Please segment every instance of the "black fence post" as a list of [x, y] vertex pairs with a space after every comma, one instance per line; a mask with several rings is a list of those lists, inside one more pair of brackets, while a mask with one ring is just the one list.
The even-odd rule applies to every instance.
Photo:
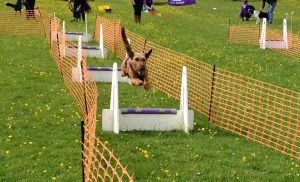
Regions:
[[59, 35], [57, 31], [57, 46], [58, 50], [59, 64], [59, 70], [62, 76], [63, 76], [62, 67], [61, 69], [62, 59], [61, 55], [60, 50]]
[[[86, 69], [86, 66], [84, 64], [84, 60], [82, 59], [81, 63], [80, 67], [81, 65], [81, 70], [83, 86], [83, 90], [85, 106], [85, 110], [86, 114], [85, 117], [86, 121], [85, 122], [88, 123], [88, 110], [87, 97], [86, 80], [86, 75], [83, 73], [85, 73], [84, 69]], [[83, 178], [83, 182], [85, 182], [85, 178], [84, 165], [84, 137], [85, 131], [84, 126], [84, 121], [81, 121], [81, 125], [82, 139], [82, 168]]]
[[228, 32], [227, 38], [227, 42], [229, 42], [230, 36], [230, 29], [231, 23], [229, 18]]
[[81, 135], [82, 139], [81, 137], [82, 141], [81, 140], [82, 144], [82, 152], [81, 150], [82, 156], [82, 181], [85, 182], [85, 178], [84, 163], [84, 136], [85, 132], [84, 125], [84, 121], [81, 121]]
[[211, 93], [210, 102], [209, 117], [209, 122], [211, 122], [212, 107], [213, 99], [214, 87], [215, 83], [215, 79], [216, 65], [214, 65], [213, 68], [212, 78]]

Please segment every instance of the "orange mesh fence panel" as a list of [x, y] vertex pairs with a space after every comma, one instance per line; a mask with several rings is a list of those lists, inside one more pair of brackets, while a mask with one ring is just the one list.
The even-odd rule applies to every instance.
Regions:
[[85, 136], [84, 149], [83, 156], [85, 172], [85, 180], [88, 181], [133, 181], [133, 176], [130, 176], [127, 171], [127, 167], [123, 167], [119, 159], [115, 157], [113, 151], [109, 150], [105, 144], [105, 143], [101, 142], [99, 138], [95, 137], [93, 132], [89, 131], [89, 129], [85, 127]]
[[117, 37], [116, 37], [118, 33], [117, 31], [120, 30], [116, 27], [119, 27], [120, 23], [120, 21], [118, 20], [113, 21], [106, 19], [102, 17], [97, 16], [95, 28], [94, 35], [94, 40], [99, 43], [100, 31], [100, 26], [102, 23], [103, 33], [104, 47], [106, 47], [115, 52], [116, 47]]
[[27, 35], [43, 35], [44, 33], [43, 24], [40, 22], [43, 22], [42, 15], [41, 17], [40, 11], [30, 11], [26, 12], [18, 13], [11, 11], [7, 12], [0, 12], [0, 23], [1, 29], [0, 33], [3, 34]]
[[288, 38], [288, 45], [289, 43], [288, 49], [276, 49], [275, 51], [279, 52], [286, 55], [294, 57], [300, 59], [300, 36], [295, 34], [289, 33], [288, 32], [289, 37]]
[[[260, 34], [261, 29], [260, 26], [262, 25], [230, 25], [228, 35], [228, 40], [230, 43], [247, 44], [259, 45]], [[273, 49], [273, 50], [286, 55], [294, 57], [300, 59], [300, 36], [292, 33], [288, 31], [288, 49]], [[266, 41], [282, 41], [283, 39], [283, 31], [281, 30], [276, 29], [267, 26], [266, 35]]]
[[300, 97], [299, 93], [252, 79], [220, 69], [216, 70], [213, 94], [212, 111], [210, 119], [211, 123], [221, 128], [238, 134], [264, 145], [272, 148], [290, 156], [300, 159], [300, 134], [299, 129], [300, 107]]
[[258, 25], [231, 25], [229, 28], [229, 29], [228, 41], [231, 43], [248, 44], [259, 45], [260, 31], [260, 26]]

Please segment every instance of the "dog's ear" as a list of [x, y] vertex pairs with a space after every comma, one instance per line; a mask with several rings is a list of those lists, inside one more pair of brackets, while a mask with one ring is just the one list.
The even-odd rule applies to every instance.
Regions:
[[130, 59], [132, 59], [134, 56], [134, 54], [128, 41], [126, 35], [124, 27], [122, 25], [121, 30], [121, 34], [123, 42], [125, 46], [126, 51]]
[[147, 60], [152, 52], [152, 49], [150, 49], [145, 55], [145, 56]]

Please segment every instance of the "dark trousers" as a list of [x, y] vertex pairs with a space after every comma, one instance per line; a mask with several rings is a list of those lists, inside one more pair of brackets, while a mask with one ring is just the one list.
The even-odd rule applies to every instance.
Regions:
[[35, 18], [34, 13], [35, 0], [26, 0], [24, 4], [26, 8], [27, 18]]
[[82, 5], [81, 1], [75, 0], [74, 3], [73, 17], [76, 19], [80, 19], [80, 16], [84, 22], [85, 20], [85, 16]]

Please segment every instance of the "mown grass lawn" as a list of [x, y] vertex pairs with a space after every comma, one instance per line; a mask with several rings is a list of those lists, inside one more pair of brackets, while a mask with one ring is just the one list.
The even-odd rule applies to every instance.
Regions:
[[[0, 181], [81, 181], [81, 168], [80, 121], [79, 110], [70, 95], [49, 53], [49, 47], [45, 37], [0, 35], [0, 84], [1, 88], [0, 113]], [[237, 136], [210, 126], [207, 118], [197, 114], [195, 120], [195, 129], [191, 134], [187, 135], [182, 132], [122, 132], [118, 135], [101, 131], [101, 108], [109, 108], [110, 84], [98, 84], [99, 93], [97, 134], [102, 141], [107, 141], [110, 148], [114, 150], [121, 159], [122, 164], [128, 164], [128, 169], [135, 177], [136, 181], [300, 181], [300, 163], [295, 159], [290, 158], [270, 149]], [[220, 0], [200, 1], [194, 6], [181, 7], [157, 6], [157, 10], [162, 16], [143, 14], [141, 26], [134, 24], [132, 18], [132, 8], [128, 0], [108, 1], [99, 1], [91, 2], [93, 10], [90, 16], [89, 30], [93, 30], [95, 14], [113, 18], [121, 18], [124, 26], [130, 30], [143, 35], [153, 42], [194, 57], [198, 59], [238, 73], [294, 90], [299, 91], [300, 60], [284, 56], [269, 50], [263, 51], [254, 46], [238, 45], [227, 44], [226, 40], [228, 21], [228, 17], [234, 22], [238, 22], [236, 15], [239, 10], [240, 3], [229, 0]], [[140, 88], [134, 88], [125, 84], [120, 84], [120, 107], [179, 107], [179, 103], [173, 99], [153, 89], [147, 92]], [[46, 11], [51, 12], [55, 11], [58, 17], [67, 21], [72, 18], [65, 1], [38, 0], [36, 4]], [[275, 27], [280, 27], [280, 14], [300, 9], [299, 1], [280, 1], [276, 11]], [[103, 62], [95, 59], [89, 59], [89, 65], [111, 65], [117, 58], [111, 55], [109, 59]], [[96, 11], [96, 5], [110, 4], [113, 9], [113, 14], [105, 14]], [[67, 25], [70, 30], [83, 30], [83, 24], [80, 22]], [[300, 33], [299, 16], [295, 12], [294, 19], [294, 31]], [[0, 10], [8, 10], [1, 5]], [[261, 3], [253, 2], [257, 7]], [[218, 11], [214, 11], [212, 7], [216, 7]]]

